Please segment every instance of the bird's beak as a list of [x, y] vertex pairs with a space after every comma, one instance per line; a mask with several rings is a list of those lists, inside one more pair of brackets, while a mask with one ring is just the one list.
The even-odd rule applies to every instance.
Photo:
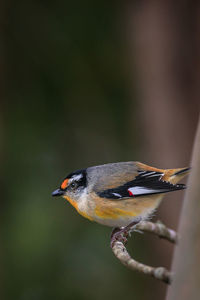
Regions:
[[60, 190], [62, 189], [58, 189], [52, 192], [52, 196], [60, 196], [64, 194], [64, 191]]

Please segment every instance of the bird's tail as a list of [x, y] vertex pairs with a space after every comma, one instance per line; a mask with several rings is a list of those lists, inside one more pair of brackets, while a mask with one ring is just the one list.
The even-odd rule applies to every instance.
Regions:
[[190, 168], [187, 167], [187, 168], [170, 169], [166, 170], [166, 171], [163, 179], [170, 182], [171, 183], [175, 184], [185, 177], [189, 173], [190, 169]]

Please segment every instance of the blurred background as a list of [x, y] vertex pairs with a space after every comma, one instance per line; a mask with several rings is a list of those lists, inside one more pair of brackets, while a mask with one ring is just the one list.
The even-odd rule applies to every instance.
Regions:
[[[1, 269], [1, 299], [29, 300], [52, 299], [105, 299], [164, 299], [166, 288], [165, 284], [127, 269], [114, 257], [109, 245], [111, 229], [91, 222], [83, 218], [64, 200], [51, 197], [51, 193], [69, 172], [89, 166], [111, 162], [137, 160], [162, 168], [184, 167], [190, 164], [190, 157], [199, 111], [200, 81], [200, 3], [196, 1], [166, 1], [162, 0], [118, 2], [114, 1], [40, 1], [10, 0], [1, 2], [1, 45], [0, 49], [1, 107], [1, 162], [4, 176], [2, 182], [4, 187], [1, 199], [1, 245], [0, 249]], [[134, 234], [128, 244], [129, 251], [139, 261], [156, 266], [170, 267], [173, 249], [167, 242], [148, 235]], [[154, 220], [159, 219], [176, 230], [184, 192], [178, 192], [171, 195], [167, 195]]]

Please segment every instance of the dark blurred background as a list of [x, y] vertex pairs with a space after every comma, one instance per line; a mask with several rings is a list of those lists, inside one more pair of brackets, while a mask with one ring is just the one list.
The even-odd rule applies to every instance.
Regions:
[[[109, 246], [110, 229], [83, 219], [65, 200], [52, 198], [51, 193], [69, 172], [89, 166], [111, 162], [137, 160], [162, 168], [184, 167], [188, 165], [199, 111], [200, 79], [200, 6], [198, 1], [135, 1], [129, 2], [103, 1], [10, 1], [1, 1], [1, 57], [0, 61], [1, 95], [1, 161], [3, 169], [1, 207], [1, 299], [29, 300], [42, 299], [123, 299], [164, 299], [166, 286], [162, 283], [127, 269], [116, 260]], [[161, 265], [170, 268], [173, 247], [166, 242], [147, 235], [134, 234], [128, 245], [131, 254], [140, 261], [157, 266]], [[156, 219], [162, 219], [168, 226], [177, 229], [183, 191], [166, 197], [158, 212]]]

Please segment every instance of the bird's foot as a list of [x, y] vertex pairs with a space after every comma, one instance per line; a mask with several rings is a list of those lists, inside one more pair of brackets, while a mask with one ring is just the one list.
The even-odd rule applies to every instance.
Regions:
[[113, 247], [115, 242], [118, 241], [122, 242], [124, 244], [128, 243], [127, 242], [128, 232], [124, 231], [125, 228], [119, 229], [121, 228], [115, 228], [112, 230], [111, 237], [111, 248]]
[[136, 220], [138, 221], [134, 221], [130, 223], [130, 224], [125, 227], [121, 228], [117, 228], [117, 227], [112, 230], [111, 235], [111, 248], [112, 248], [115, 242], [118, 241], [122, 242], [125, 245], [127, 242], [127, 238], [131, 233], [131, 231], [130, 230], [142, 220], [140, 219]]

